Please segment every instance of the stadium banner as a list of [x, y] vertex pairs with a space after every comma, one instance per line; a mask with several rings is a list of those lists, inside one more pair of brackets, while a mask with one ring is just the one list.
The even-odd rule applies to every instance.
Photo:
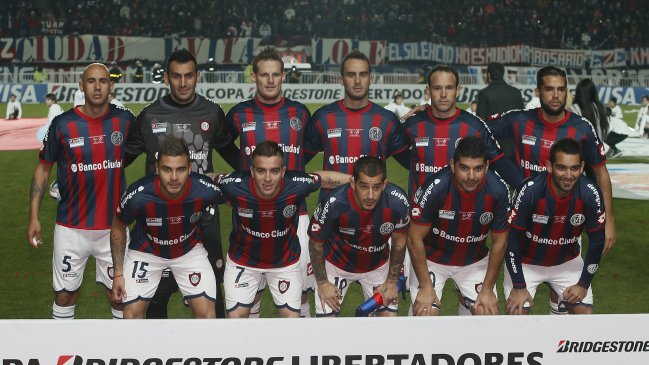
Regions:
[[253, 57], [253, 52], [262, 39], [256, 38], [239, 38], [213, 39], [197, 37], [177, 37], [155, 38], [90, 35], [66, 35], [64, 36], [40, 36], [24, 38], [0, 38], [0, 59], [29, 63], [63, 63], [122, 62], [139, 60], [158, 61], [164, 61], [175, 49], [186, 48], [195, 55], [199, 63], [205, 62], [210, 58], [214, 58], [218, 64], [233, 64], [249, 63]]
[[491, 62], [498, 62], [506, 64], [517, 63], [527, 63], [529, 47], [522, 45], [517, 45], [497, 47], [458, 47], [450, 46], [428, 42], [408, 42], [404, 43], [388, 43], [387, 62], [418, 61], [428, 61], [460, 65], [486, 65]]
[[534, 66], [547, 66], [549, 65], [566, 68], [583, 68], [588, 58], [587, 52], [582, 50], [571, 50], [553, 49], [531, 48], [530, 64]]
[[[0, 84], [0, 102], [6, 103], [12, 94], [17, 95], [17, 100], [23, 103], [43, 103], [46, 93], [55, 93], [60, 103], [74, 103], [74, 94], [78, 88], [78, 83], [24, 84]], [[283, 84], [282, 91], [284, 96], [307, 104], [326, 104], [344, 98], [344, 89], [338, 84]], [[197, 92], [206, 97], [221, 103], [234, 104], [254, 97], [256, 90], [255, 84], [238, 83], [198, 83]], [[165, 84], [139, 84], [117, 83], [114, 88], [117, 99], [125, 103], [151, 103], [168, 94], [169, 90]], [[426, 86], [422, 84], [375, 84], [370, 87], [370, 100], [380, 104], [386, 104], [390, 102], [396, 92], [402, 92], [406, 105], [419, 104]], [[649, 95], [649, 89], [640, 87], [627, 87], [603, 86], [598, 88], [600, 99], [604, 104], [613, 96], [618, 98], [618, 103], [628, 105], [639, 105], [643, 95]], [[481, 84], [461, 85], [457, 101], [459, 103], [468, 103], [476, 99], [478, 91], [486, 86]], [[529, 102], [535, 95], [534, 85], [513, 84], [521, 91], [525, 103]]]
[[617, 49], [609, 50], [594, 50], [588, 51], [589, 56], [590, 68], [596, 68], [622, 67], [626, 65], [626, 52], [622, 47]]
[[649, 47], [631, 47], [627, 49], [629, 54], [628, 61], [628, 66], [644, 66], [649, 65]]
[[78, 320], [74, 321], [26, 320], [0, 321], [0, 338], [6, 345], [0, 355], [3, 365], [310, 365], [501, 365], [645, 364], [649, 363], [649, 314], [630, 315], [552, 316], [415, 317], [381, 318], [296, 319], [162, 320]]
[[387, 41], [361, 41], [354, 39], [336, 39], [326, 38], [324, 39], [313, 39], [311, 43], [311, 62], [318, 64], [340, 64], [344, 57], [350, 52], [355, 49], [362, 51], [369, 59], [371, 65], [381, 65], [385, 63]]

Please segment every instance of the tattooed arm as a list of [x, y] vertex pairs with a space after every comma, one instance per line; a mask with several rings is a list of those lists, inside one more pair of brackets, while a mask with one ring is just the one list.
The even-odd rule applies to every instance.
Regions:
[[385, 283], [377, 288], [375, 291], [379, 291], [383, 294], [384, 305], [387, 305], [392, 302], [398, 300], [398, 293], [397, 282], [400, 274], [404, 259], [406, 247], [407, 230], [404, 232], [393, 232], [391, 236], [392, 241], [389, 262], [389, 271]]
[[114, 269], [114, 275], [112, 291], [114, 302], [121, 303], [123, 297], [126, 297], [123, 274], [124, 259], [125, 255], [127, 236], [126, 232], [127, 226], [115, 215], [112, 221], [112, 225], [110, 233], [110, 240], [111, 252]]
[[323, 249], [324, 243], [309, 239], [309, 250], [312, 266], [317, 284], [317, 288], [322, 307], [326, 314], [325, 308], [329, 307], [335, 312], [340, 312], [340, 300], [339, 291], [334, 284], [329, 281], [327, 275], [325, 267], [325, 262]]
[[41, 203], [44, 195], [48, 188], [48, 182], [53, 164], [39, 162], [34, 172], [31, 184], [29, 207], [29, 222], [27, 232], [28, 243], [36, 248], [42, 244], [41, 233], [41, 225], [39, 219], [39, 212]]
[[333, 189], [339, 186], [350, 182], [352, 175], [347, 174], [333, 171], [318, 171], [314, 173], [321, 177], [321, 187], [325, 189]]

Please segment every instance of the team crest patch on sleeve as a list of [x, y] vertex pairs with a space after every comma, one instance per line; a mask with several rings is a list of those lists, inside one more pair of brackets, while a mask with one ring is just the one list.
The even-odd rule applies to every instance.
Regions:
[[118, 146], [122, 144], [123, 142], [123, 134], [119, 131], [114, 131], [111, 135], [111, 141], [114, 145]]
[[290, 281], [286, 280], [280, 280], [278, 283], [278, 288], [281, 294], [283, 294], [287, 292], [290, 287]]
[[592, 265], [588, 265], [587, 270], [590, 274], [595, 274], [595, 273], [598, 269], [598, 264], [590, 264]]
[[369, 136], [372, 141], [380, 141], [382, 138], [382, 132], [380, 128], [376, 127], [372, 127], [369, 131]]
[[390, 222], [384, 222], [380, 227], [380, 233], [383, 235], [387, 235], [391, 234], [394, 230], [394, 224]]
[[290, 119], [290, 127], [295, 130], [298, 131], [302, 129], [302, 122], [299, 118], [295, 117], [294, 117]]
[[189, 274], [189, 282], [195, 287], [200, 283], [201, 279], [201, 273], [194, 272], [194, 273]]

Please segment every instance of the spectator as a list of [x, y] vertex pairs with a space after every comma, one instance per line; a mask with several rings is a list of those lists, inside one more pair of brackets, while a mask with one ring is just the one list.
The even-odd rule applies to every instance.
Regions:
[[617, 104], [617, 98], [612, 96], [609, 100], [609, 106], [612, 112], [612, 116], [616, 118], [618, 118], [622, 120], [624, 119], [623, 114], [621, 108]]
[[47, 73], [46, 73], [41, 65], [39, 65], [34, 72], [34, 76], [33, 76], [35, 84], [36, 83], [43, 83], [47, 82], [48, 78]]
[[614, 116], [611, 108], [606, 106], [606, 111], [609, 118], [610, 130], [605, 139], [606, 144], [610, 147], [608, 153], [607, 151], [607, 156], [613, 158], [619, 157], [623, 155], [623, 152], [617, 148], [617, 144], [621, 142], [627, 138], [630, 133], [630, 129], [626, 123], [621, 119]]
[[392, 112], [402, 121], [403, 116], [411, 110], [408, 107], [404, 105], [404, 98], [402, 92], [396, 92], [393, 97], [393, 101], [392, 101], [384, 108]]
[[142, 83], [144, 79], [144, 74], [142, 61], [138, 60], [135, 62], [136, 70], [134, 76], [133, 82], [136, 83]]
[[6, 108], [6, 118], [7, 120], [11, 120], [20, 119], [22, 115], [22, 112], [21, 103], [16, 99], [16, 95], [12, 94]]
[[121, 79], [123, 75], [121, 69], [120, 69], [115, 61], [112, 61], [110, 65], [111, 67], [109, 71], [110, 73], [110, 77], [112, 82], [118, 83]]

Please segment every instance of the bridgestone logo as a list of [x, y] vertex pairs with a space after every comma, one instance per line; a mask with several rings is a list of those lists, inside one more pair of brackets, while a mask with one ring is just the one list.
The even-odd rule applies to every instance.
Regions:
[[616, 352], [624, 352], [628, 353], [635, 352], [649, 352], [649, 341], [578, 341], [560, 340], [558, 346], [557, 353], [585, 353]]

